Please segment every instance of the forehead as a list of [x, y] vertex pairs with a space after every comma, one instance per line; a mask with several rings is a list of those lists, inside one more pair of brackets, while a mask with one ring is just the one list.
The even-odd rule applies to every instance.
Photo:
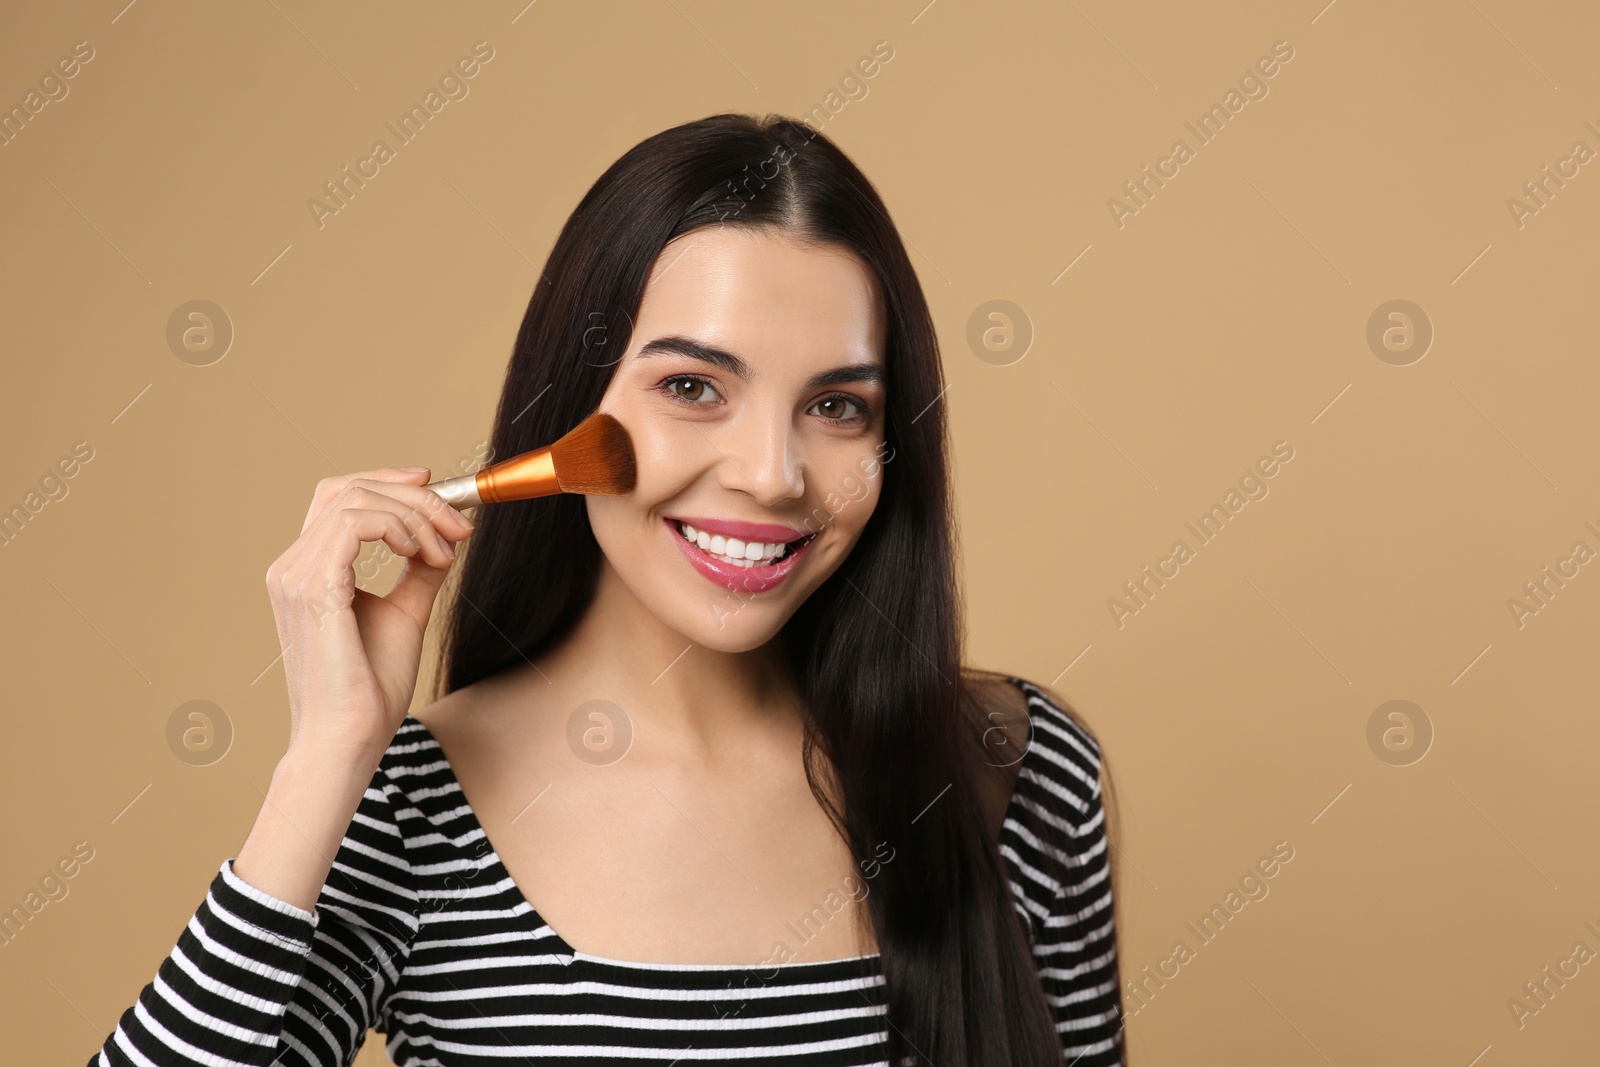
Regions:
[[864, 263], [854, 253], [838, 245], [810, 245], [772, 231], [733, 226], [710, 226], [691, 232], [667, 245], [658, 256], [642, 302], [631, 349], [661, 335], [681, 335], [736, 352], [755, 365], [774, 359], [837, 361], [841, 357], [882, 363], [885, 338], [885, 316], [876, 281]]

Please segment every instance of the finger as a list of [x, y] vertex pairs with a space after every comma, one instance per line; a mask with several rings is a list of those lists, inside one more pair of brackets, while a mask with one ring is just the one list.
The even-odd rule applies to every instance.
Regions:
[[[441, 522], [454, 532], [449, 519], [436, 510], [431, 513], [427, 498], [437, 499], [436, 494], [424, 493], [415, 486], [405, 487], [421, 495], [422, 502], [415, 506], [391, 495], [383, 483], [377, 483], [378, 489], [356, 484], [350, 485], [330, 504], [326, 516], [334, 516], [348, 508], [381, 511], [395, 515], [408, 528], [424, 547], [424, 557], [431, 565], [447, 567], [455, 552], [439, 528]], [[319, 544], [328, 543], [332, 526], [325, 522], [320, 526], [314, 526], [310, 540]]]
[[359, 502], [370, 502], [375, 506], [365, 507], [355, 504], [342, 504], [331, 509], [311, 532], [305, 549], [315, 569], [331, 576], [334, 571], [341, 576], [351, 571], [366, 541], [381, 541], [396, 555], [407, 557], [419, 556], [432, 566], [447, 567], [453, 555], [424, 516], [417, 515], [391, 499], [363, 490], [356, 490], [349, 494]]
[[436, 538], [448, 557], [454, 557], [453, 543], [463, 540], [471, 533], [473, 526], [463, 515], [432, 491], [420, 487], [353, 483], [346, 491], [343, 498], [348, 502], [374, 507], [390, 508], [403, 515], [407, 525], [418, 532], [420, 536]]
[[406, 613], [414, 620], [420, 630], [425, 630], [440, 591], [449, 572], [445, 569], [420, 564], [414, 557], [403, 562], [401, 573], [394, 586], [385, 598]]
[[474, 528], [474, 524], [460, 510], [448, 503], [433, 489], [426, 485], [371, 482], [357, 478], [350, 486], [370, 489], [416, 507], [431, 519], [442, 535], [452, 540], [461, 540]]
[[[364, 478], [351, 478], [331, 497], [321, 504], [326, 510], [345, 504], [355, 503], [369, 507], [379, 506], [377, 500], [396, 501], [413, 509], [428, 519], [445, 539], [455, 542], [464, 539], [473, 528], [473, 524], [457, 509], [447, 503], [435, 492], [421, 485], [412, 483]], [[382, 506], [390, 506], [386, 501]]]
[[[428, 545], [408, 529], [400, 517], [389, 511], [344, 508], [325, 518], [294, 559], [278, 576], [278, 596], [285, 609], [282, 620], [292, 646], [303, 644], [310, 633], [325, 632], [330, 623], [342, 629], [354, 624], [350, 604], [356, 588], [353, 564], [365, 541], [382, 540], [397, 554], [409, 557], [428, 550]], [[324, 642], [314, 640], [309, 642], [312, 656]], [[345, 628], [346, 638], [354, 632]]]
[[[428, 518], [414, 509], [406, 509], [403, 505], [393, 504], [379, 495], [373, 508], [351, 508], [345, 510], [368, 511], [387, 516], [390, 521], [385, 528], [386, 532], [382, 539], [397, 555], [420, 560], [433, 567], [448, 568], [455, 555], [454, 547], [442, 537]], [[398, 551], [396, 543], [407, 547], [409, 551]], [[357, 543], [356, 552], [361, 552]]]
[[430, 474], [427, 468], [409, 469], [402, 467], [387, 467], [368, 471], [353, 472], [321, 479], [315, 486], [312, 499], [302, 526], [302, 534], [313, 525], [316, 519], [347, 486], [356, 481], [386, 482], [391, 484], [420, 486], [428, 481]]
[[347, 499], [362, 503], [375, 509], [393, 511], [405, 525], [419, 545], [435, 547], [437, 551], [433, 553], [424, 552], [419, 558], [434, 566], [447, 567], [455, 555], [454, 547], [439, 529], [440, 516], [431, 516], [424, 510], [428, 505], [414, 506], [380, 491], [374, 491], [362, 486], [352, 486], [346, 495]]

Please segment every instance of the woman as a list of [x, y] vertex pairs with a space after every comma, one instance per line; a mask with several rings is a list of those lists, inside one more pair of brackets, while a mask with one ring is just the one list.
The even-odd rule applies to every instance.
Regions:
[[[427, 488], [427, 470], [395, 467], [320, 482], [301, 535], [267, 573], [291, 695], [291, 740], [252, 832], [96, 1062], [345, 1064], [374, 1026], [397, 1064], [750, 1061], [792, 1064], [1111, 1064], [1123, 1061], [1120, 1000], [1098, 744], [1059, 700], [1026, 680], [962, 668], [947, 484], [942, 374], [930, 314], [902, 244], [873, 186], [830, 141], [793, 120], [719, 115], [649, 137], [608, 168], [566, 223], [524, 315], [490, 442], [500, 458], [555, 441], [596, 408], [614, 414], [633, 437], [639, 479], [627, 496], [565, 496], [478, 508], [475, 528]], [[445, 633], [438, 700], [409, 716], [425, 626], [460, 541], [468, 544]], [[381, 540], [406, 561], [395, 590], [381, 598], [352, 587], [362, 541]]]

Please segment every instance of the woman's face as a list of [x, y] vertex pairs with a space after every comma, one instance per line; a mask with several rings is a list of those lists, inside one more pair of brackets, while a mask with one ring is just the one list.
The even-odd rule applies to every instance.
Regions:
[[637, 483], [630, 495], [586, 497], [590, 522], [609, 566], [647, 611], [689, 641], [722, 651], [744, 651], [764, 645], [851, 551], [876, 506], [886, 454], [884, 435], [886, 321], [873, 276], [854, 254], [838, 246], [806, 246], [773, 231], [731, 227], [702, 227], [668, 244], [658, 257], [626, 350], [599, 406], [627, 427], [637, 455]]

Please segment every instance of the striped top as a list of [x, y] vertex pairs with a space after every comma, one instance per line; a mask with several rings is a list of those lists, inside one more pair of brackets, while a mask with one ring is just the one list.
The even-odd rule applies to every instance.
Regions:
[[[239, 878], [226, 859], [176, 945], [94, 1058], [94, 1065], [349, 1065], [371, 1028], [385, 1034], [387, 1056], [401, 1067], [547, 1063], [660, 1064], [735, 1061], [815, 1067], [884, 1063], [886, 1032], [878, 956], [750, 966], [624, 963], [575, 951], [522, 897], [479, 824], [437, 742], [421, 722], [407, 715], [366, 790], [312, 912], [279, 900]], [[1124, 1048], [1111, 892], [1096, 741], [1031, 683], [1011, 677], [1027, 696], [1032, 729], [1001, 831], [1000, 846], [1018, 911], [1026, 917], [1044, 991], [1055, 1012], [1065, 1061], [1079, 1067], [1121, 1064]], [[1045, 849], [1070, 863], [1065, 882], [1045, 875]], [[1026, 826], [1053, 828], [1057, 840], [1043, 840]]]

